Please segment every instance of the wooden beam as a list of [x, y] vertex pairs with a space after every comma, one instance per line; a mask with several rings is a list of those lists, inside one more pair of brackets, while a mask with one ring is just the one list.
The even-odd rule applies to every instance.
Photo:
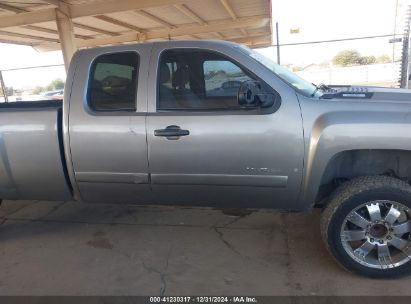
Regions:
[[90, 31], [107, 35], [111, 36], [115, 36], [119, 35], [119, 34], [115, 32], [109, 31], [94, 27], [83, 24], [77, 22], [73, 22], [73, 26], [77, 28], [79, 28]]
[[60, 42], [66, 71], [68, 71], [69, 65], [72, 57], [77, 49], [76, 42], [74, 37], [74, 33], [73, 26], [71, 19], [66, 15], [59, 9], [56, 9], [56, 21], [58, 29]]
[[6, 4], [0, 3], [0, 9], [6, 10], [12, 12], [17, 13], [26, 12], [26, 10]]
[[229, 40], [231, 41], [242, 44], [252, 45], [257, 44], [259, 45], [264, 43], [271, 44], [271, 35], [257, 35], [253, 36], [243, 37], [231, 39]]
[[[237, 20], [238, 18], [238, 17], [235, 13], [232, 7], [229, 3], [228, 0], [220, 0], [221, 3], [227, 12], [231, 17], [233, 20]], [[248, 34], [245, 29], [240, 29], [243, 35], [247, 36]]]
[[183, 4], [175, 4], [174, 7], [182, 13], [194, 21], [201, 25], [206, 24], [206, 22], [191, 10], [185, 5]]
[[[256, 36], [240, 37], [231, 39], [231, 38], [227, 40], [246, 45], [250, 47], [266, 47], [272, 45], [271, 36], [267, 35], [258, 35]], [[59, 49], [59, 46], [55, 44], [41, 44], [39, 45], [34, 45], [33, 47], [39, 51], [42, 52], [57, 50]], [[134, 40], [138, 39], [135, 35]], [[113, 39], [117, 39], [114, 36]], [[226, 40], [228, 39], [223, 39]]]
[[[52, 34], [58, 35], [58, 31], [50, 29], [37, 26], [29, 25], [27, 25], [23, 27], [25, 28], [41, 32], [44, 32]], [[16, 7], [10, 5], [2, 4], [0, 2], [0, 8], [16, 13], [16, 14], [28, 12], [30, 12], [25, 9]], [[74, 35], [78, 38], [85, 39], [89, 39], [89, 37], [88, 36], [78, 35]]]
[[[99, 2], [97, 6], [95, 3], [76, 5], [71, 6], [71, 17], [73, 18], [105, 14], [108, 13], [145, 9], [153, 7], [163, 6], [167, 6], [175, 4], [187, 2], [187, 0], [123, 0], [107, 0], [109, 1]], [[193, 1], [202, 1], [200, 0], [190, 0]]]
[[238, 18], [235, 13], [228, 1], [229, 0], [220, 0], [221, 3], [224, 7], [227, 12], [233, 20], [237, 20]]
[[40, 27], [31, 25], [26, 25], [28, 26], [24, 26], [21, 28], [25, 28], [30, 30], [42, 32], [51, 34], [58, 35], [58, 31], [56, 30], [51, 29], [47, 28]]
[[93, 17], [112, 24], [113, 24], [138, 32], [143, 32], [143, 30], [133, 25], [119, 20], [105, 15], [97, 15]]
[[222, 33], [216, 32], [211, 33], [213, 34], [218, 38], [224, 40], [225, 40], [225, 39], [224, 35], [220, 34]]
[[[119, 34], [109, 31], [107, 31], [93, 27], [74, 22], [73, 25], [76, 27], [84, 29], [90, 31], [107, 35], [117, 35]], [[14, 15], [17, 18], [28, 12], [27, 10], [8, 5], [2, 4], [0, 2], [0, 8], [6, 9], [8, 10], [19, 14], [18, 16]], [[41, 31], [39, 30], [44, 28], [40, 27], [37, 27], [36, 25], [36, 30]], [[65, 9], [67, 12], [68, 8], [67, 5], [66, 5]], [[33, 30], [34, 26], [29, 25], [27, 25], [32, 27]], [[57, 30], [55, 33], [58, 34]], [[43, 31], [46, 32], [47, 29]], [[87, 36], [82, 36], [85, 37]]]
[[258, 28], [266, 25], [269, 21], [269, 16], [256, 16], [252, 17], [241, 18], [236, 20], [223, 20], [211, 22], [207, 24], [203, 25], [187, 25], [168, 30], [154, 30], [146, 33], [146, 40], [155, 39], [179, 36], [199, 34], [203, 33], [216, 32], [222, 29], [227, 30], [231, 30], [243, 28]]
[[3, 15], [0, 19], [0, 28], [4, 28], [17, 26], [28, 25], [36, 23], [46, 22], [55, 20], [55, 13], [53, 8], [48, 9], [44, 9], [33, 12], [18, 13], [18, 17], [15, 15]]
[[46, 3], [49, 4], [53, 5], [57, 7], [59, 7], [61, 3], [61, 0], [41, 0], [41, 1]]
[[[175, 4], [174, 7], [180, 11], [182, 13], [193, 20], [194, 21], [201, 25], [204, 25], [208, 23], [203, 20], [203, 19], [196, 14], [184, 4]], [[220, 39], [224, 39], [224, 37], [221, 33], [217, 32], [213, 32], [215, 33], [211, 33]], [[196, 37], [199, 39], [201, 38]]]
[[147, 40], [152, 39], [190, 35], [212, 32], [216, 32], [222, 28], [229, 30], [247, 27], [252, 28], [256, 28], [261, 27], [265, 25], [269, 22], [269, 18], [265, 18], [261, 16], [253, 17], [243, 18], [236, 20], [223, 20], [211, 22], [205, 25], [187, 25], [178, 27], [173, 29], [155, 30], [147, 32], [145, 36]]
[[[99, 2], [97, 6], [95, 2], [75, 5], [68, 5], [68, 12], [65, 13], [73, 19], [75, 18], [91, 16], [117, 12], [145, 9], [153, 7], [166, 6], [187, 2], [187, 0], [109, 0], [109, 1]], [[0, 19], [0, 28], [28, 25], [42, 22], [55, 21], [55, 13], [54, 8], [46, 8], [44, 9], [21, 13], [17, 16], [13, 15], [3, 15]], [[199, 0], [190, 0], [193, 1], [201, 1]]]
[[21, 45], [29, 46], [33, 46], [34, 43], [29, 42], [15, 41], [7, 39], [0, 38], [0, 43], [12, 44]]
[[272, 46], [272, 42], [270, 41], [266, 41], [268, 42], [265, 42], [258, 44], [257, 43], [253, 44], [244, 44], [250, 48], [263, 48]]
[[[36, 31], [53, 34], [58, 36], [59, 34], [57, 30], [41, 27], [30, 25], [26, 25], [28, 26], [23, 26], [23, 28], [26, 28], [30, 30]], [[75, 37], [81, 39], [89, 39], [93, 38], [92, 36], [88, 36], [84, 35], [75, 34]]]
[[[74, 18], [98, 15], [102, 15], [108, 13], [135, 10], [140, 10], [155, 7], [173, 5], [179, 5], [184, 4], [187, 0], [109, 0], [98, 4], [90, 3], [75, 5], [67, 5], [67, 11], [65, 12], [69, 17]], [[55, 14], [54, 9], [46, 9], [48, 8], [29, 12], [19, 13], [18, 16], [12, 15], [5, 15], [0, 18], [0, 28], [4, 28], [17, 26], [28, 25], [35, 23], [47, 22], [55, 20]], [[117, 33], [106, 31], [77, 23], [73, 23], [74, 26], [95, 32], [110, 35], [118, 35]], [[144, 11], [139, 11], [147, 17], [169, 28], [174, 28], [169, 23], [155, 16]], [[232, 19], [234, 20], [238, 19], [233, 9], [227, 0], [220, 0], [222, 4]], [[54, 6], [61, 3], [56, 0], [42, 0], [49, 3], [53, 2]], [[197, 18], [187, 12], [186, 6], [181, 10], [184, 10], [186, 14], [190, 14], [192, 18]], [[247, 33], [243, 28], [239, 28], [245, 36]], [[199, 20], [194, 20], [200, 25]], [[201, 1], [199, 0], [190, 0], [193, 1]]]
[[6, 36], [23, 38], [28, 39], [40, 41], [55, 42], [60, 42], [58, 41], [60, 40], [51, 38], [35, 36], [31, 35], [23, 34], [12, 32], [0, 30], [0, 35], [4, 35]]
[[140, 10], [135, 11], [135, 12], [147, 18], [164, 26], [168, 28], [175, 28], [175, 26], [158, 17], [151, 14], [145, 11], [141, 10]]
[[[257, 28], [265, 26], [270, 20], [268, 16], [253, 16], [255, 17], [240, 18], [237, 20], [223, 20], [210, 22], [206, 25], [187, 25], [172, 29], [164, 29], [148, 31], [144, 34], [133, 33], [125, 34], [113, 37], [105, 37], [86, 40], [81, 40], [77, 41], [77, 47], [92, 47], [101, 45], [125, 43], [130, 42], [145, 40], [160, 39], [170, 37], [175, 37], [200, 34], [203, 33], [217, 32], [223, 28], [226, 30], [233, 30], [241, 28]], [[58, 50], [60, 46], [57, 44], [40, 44], [35, 46], [35, 48], [41, 51], [45, 51]]]

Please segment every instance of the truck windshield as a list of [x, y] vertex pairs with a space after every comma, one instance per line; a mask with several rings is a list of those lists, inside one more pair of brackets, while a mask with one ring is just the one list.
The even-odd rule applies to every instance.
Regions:
[[291, 72], [285, 68], [272, 61], [272, 60], [257, 52], [252, 50], [248, 50], [249, 52], [249, 56], [251, 57], [274, 73], [277, 76], [285, 82], [290, 85], [302, 94], [308, 97], [315, 96], [318, 94], [321, 95], [321, 94], [315, 85], [310, 83]]

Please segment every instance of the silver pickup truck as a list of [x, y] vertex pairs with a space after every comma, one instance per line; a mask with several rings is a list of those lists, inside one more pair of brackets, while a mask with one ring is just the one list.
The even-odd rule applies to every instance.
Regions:
[[256, 208], [275, 208], [293, 211], [306, 211], [318, 206], [322, 208], [321, 230], [326, 246], [339, 263], [347, 269], [371, 277], [394, 277], [411, 273], [411, 93], [405, 90], [347, 86], [330, 88], [324, 85], [315, 86], [246, 47], [223, 41], [170, 41], [141, 44], [114, 46], [78, 51], [71, 61], [63, 101], [0, 103], [0, 197], [4, 199], [79, 200], [87, 202], [168, 204]]

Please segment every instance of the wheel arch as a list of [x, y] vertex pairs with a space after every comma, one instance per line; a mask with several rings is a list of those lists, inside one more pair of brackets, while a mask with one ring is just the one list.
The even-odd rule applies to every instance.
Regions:
[[[363, 170], [352, 171], [348, 178], [362, 175], [385, 174], [384, 170], [380, 172], [367, 172], [364, 165], [366, 152], [357, 153], [352, 151], [371, 151], [372, 158], [377, 164], [381, 160], [386, 160], [388, 156], [401, 154], [399, 159], [407, 159], [411, 151], [411, 143], [408, 139], [408, 131], [411, 124], [411, 120], [404, 119], [403, 109], [387, 106], [370, 110], [369, 104], [356, 104], [357, 110], [347, 110], [345, 105], [340, 103], [330, 104], [314, 104], [303, 102], [303, 112], [307, 113], [304, 120], [305, 140], [305, 152], [303, 177], [298, 205], [300, 210], [308, 210], [318, 203], [320, 187], [324, 185], [323, 180], [335, 173], [339, 163], [346, 164], [348, 159], [358, 159], [357, 166]], [[324, 113], [320, 115], [316, 114], [321, 108]], [[323, 107], [328, 106], [333, 108], [328, 111]], [[337, 178], [340, 176], [332, 176]]]
[[326, 164], [319, 180], [314, 201], [314, 204], [321, 206], [325, 204], [325, 200], [341, 183], [359, 176], [384, 175], [391, 176], [403, 180], [407, 182], [411, 181], [411, 150], [391, 149], [355, 149], [340, 151], [331, 157]]

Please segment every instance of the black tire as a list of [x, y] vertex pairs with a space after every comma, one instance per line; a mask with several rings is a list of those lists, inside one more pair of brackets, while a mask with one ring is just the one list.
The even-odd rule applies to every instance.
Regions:
[[398, 179], [386, 176], [366, 176], [353, 179], [343, 184], [332, 193], [324, 210], [321, 217], [321, 232], [323, 240], [328, 250], [331, 254], [341, 266], [350, 271], [361, 275], [373, 278], [393, 278], [405, 276], [411, 274], [411, 259], [403, 264], [393, 268], [379, 269], [363, 265], [348, 254], [343, 245], [343, 241], [341, 235], [341, 230], [345, 222], [346, 217], [354, 210], [366, 203], [379, 200], [387, 200], [399, 203], [411, 209], [411, 186], [405, 182]]

